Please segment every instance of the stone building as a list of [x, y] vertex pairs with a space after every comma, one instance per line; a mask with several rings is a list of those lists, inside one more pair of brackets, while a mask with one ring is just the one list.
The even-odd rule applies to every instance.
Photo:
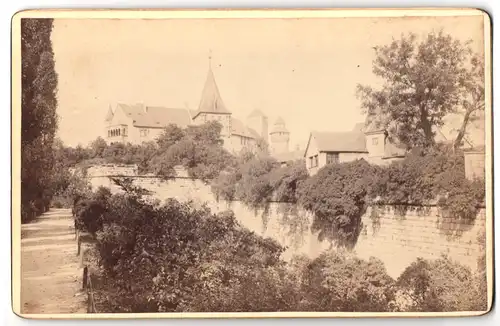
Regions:
[[304, 155], [306, 162], [306, 167], [310, 175], [316, 174], [319, 169], [328, 164], [347, 162], [362, 158], [373, 164], [383, 165], [388, 164], [396, 160], [401, 160], [404, 156], [405, 150], [397, 146], [388, 139], [386, 130], [370, 126], [366, 129], [363, 123], [355, 125], [352, 131], [346, 132], [311, 132], [309, 138]]
[[116, 105], [114, 109], [110, 106], [105, 119], [105, 140], [109, 143], [116, 142], [138, 144], [148, 141], [153, 141], [161, 134], [167, 125], [172, 124], [184, 128], [190, 125], [198, 125], [210, 121], [218, 121], [222, 126], [221, 135], [223, 139], [225, 148], [231, 152], [236, 153], [245, 148], [254, 148], [259, 138], [268, 141], [268, 134], [267, 117], [261, 112], [257, 110], [251, 113], [246, 124], [235, 117], [225, 104], [222, 98], [210, 65], [202, 93], [200, 102], [197, 110], [190, 110], [186, 108], [156, 107], [143, 104], [128, 104], [120, 103]]

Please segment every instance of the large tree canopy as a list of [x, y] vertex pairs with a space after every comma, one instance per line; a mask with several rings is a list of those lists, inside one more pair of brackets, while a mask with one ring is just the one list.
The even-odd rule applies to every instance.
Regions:
[[470, 42], [463, 42], [441, 32], [431, 33], [424, 39], [419, 42], [414, 34], [405, 35], [387, 45], [374, 47], [376, 57], [373, 63], [373, 73], [382, 80], [382, 86], [378, 89], [364, 85], [358, 85], [357, 94], [361, 102], [361, 106], [368, 116], [368, 122], [378, 124], [378, 127], [387, 128], [390, 135], [396, 138], [409, 148], [417, 146], [426, 146], [433, 145], [435, 141], [435, 128], [444, 125], [444, 117], [450, 113], [463, 113], [464, 123], [457, 137], [458, 145], [462, 140], [466, 127], [474, 112], [484, 108], [484, 68], [481, 59], [471, 51]]
[[22, 220], [26, 221], [33, 218], [47, 209], [53, 192], [51, 185], [54, 165], [54, 160], [52, 147], [57, 126], [57, 120], [56, 107], [57, 75], [54, 69], [54, 61], [51, 41], [52, 19], [24, 19], [21, 21], [22, 47], [22, 111], [21, 158], [22, 162], [21, 179]]

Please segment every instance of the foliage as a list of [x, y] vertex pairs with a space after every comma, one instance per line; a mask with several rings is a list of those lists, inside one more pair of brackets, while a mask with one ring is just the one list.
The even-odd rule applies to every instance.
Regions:
[[318, 238], [323, 239], [333, 240], [338, 246], [351, 247], [356, 243], [361, 227], [361, 217], [365, 212], [367, 205], [366, 197], [370, 190], [370, 185], [374, 175], [378, 169], [363, 160], [357, 160], [352, 162], [328, 165], [319, 170], [317, 174], [303, 182], [299, 190], [299, 201], [300, 205], [314, 214], [312, 228], [313, 232], [319, 231]]
[[303, 271], [303, 279], [301, 283], [302, 290], [305, 294], [302, 304], [303, 311], [327, 311], [376, 312], [391, 311], [395, 297], [395, 291], [394, 280], [388, 275], [382, 262], [374, 258], [365, 261], [344, 253], [327, 251], [311, 262], [307, 266]]
[[77, 166], [83, 168], [93, 165], [106, 163], [115, 164], [136, 164], [140, 173], [150, 173], [167, 178], [175, 176], [174, 166], [184, 166], [191, 177], [206, 180], [215, 178], [223, 169], [232, 164], [233, 157], [222, 146], [222, 140], [220, 136], [221, 124], [212, 121], [202, 125], [190, 126], [184, 129], [174, 125], [168, 125], [156, 141], [145, 142], [140, 144], [120, 143], [114, 143], [108, 144], [100, 137], [90, 143], [88, 147], [77, 146], [76, 148], [64, 147], [60, 150], [60, 161], [71, 168]]
[[281, 258], [284, 248], [272, 239], [260, 237], [239, 225], [231, 211], [212, 214], [208, 208], [194, 209], [192, 205], [171, 199], [162, 204], [148, 202], [133, 190], [111, 196], [108, 189], [101, 189], [91, 196], [91, 202], [100, 204], [99, 219], [93, 222], [98, 224], [96, 248], [103, 281], [100, 288], [105, 312], [242, 312], [277, 311], [394, 311], [398, 309], [397, 294], [411, 297], [411, 306], [403, 308], [412, 311], [429, 311], [480, 310], [484, 308], [484, 295], [480, 292], [486, 283], [479, 283], [468, 268], [445, 259], [430, 261], [418, 260], [406, 269], [396, 282], [388, 275], [382, 262], [374, 258], [362, 260], [345, 251], [326, 251], [314, 260], [304, 257], [295, 257], [288, 263]]
[[[358, 85], [357, 94], [361, 101], [363, 110], [367, 113], [369, 121], [379, 122], [381, 127], [388, 127], [390, 136], [399, 140], [409, 148], [416, 146], [429, 146], [435, 143], [434, 128], [443, 126], [443, 119], [447, 114], [460, 112], [465, 110], [471, 114], [484, 105], [484, 68], [477, 56], [473, 54], [468, 42], [464, 43], [441, 32], [431, 33], [418, 42], [415, 34], [405, 35], [387, 45], [374, 47], [376, 58], [373, 63], [373, 73], [383, 81], [382, 87], [377, 90], [369, 86]], [[465, 112], [464, 118], [465, 128], [469, 118]]]
[[486, 301], [484, 296], [478, 296], [478, 283], [470, 269], [453, 261], [446, 257], [441, 258], [433, 261], [425, 260], [420, 258], [405, 269], [398, 279], [397, 283], [403, 293], [410, 298], [411, 305], [407, 309], [411, 311], [440, 312], [458, 311], [485, 310]]
[[301, 159], [286, 166], [273, 169], [269, 175], [269, 181], [270, 185], [273, 190], [273, 199], [279, 202], [296, 203], [298, 199], [297, 191], [302, 183], [309, 177], [304, 163]]
[[78, 229], [89, 232], [94, 235], [103, 228], [103, 216], [109, 210], [108, 203], [110, 196], [111, 198], [111, 193], [108, 188], [100, 187], [89, 198], [80, 198], [76, 201], [74, 210], [76, 222], [75, 224]]
[[369, 196], [372, 200], [376, 198], [387, 205], [400, 205], [405, 208], [433, 203], [436, 199], [439, 207], [450, 217], [461, 219], [473, 219], [484, 199], [485, 193], [485, 186], [483, 181], [477, 180], [472, 182], [466, 179], [464, 169], [464, 161], [463, 154], [459, 152], [453, 152], [444, 148], [435, 148], [425, 149], [415, 148], [407, 154], [403, 161], [394, 163], [375, 175], [370, 191]]
[[21, 222], [29, 221], [47, 210], [51, 199], [54, 193], [51, 186], [53, 174], [54, 158], [52, 150], [57, 123], [56, 105], [57, 75], [54, 68], [54, 57], [50, 38], [53, 25], [51, 19], [22, 19], [21, 24], [22, 85], [22, 116], [21, 149]]
[[[262, 238], [239, 226], [231, 212], [214, 215], [206, 208], [198, 210], [192, 208], [188, 203], [184, 204], [171, 199], [162, 205], [147, 203], [134, 193], [126, 193], [112, 196], [108, 201], [108, 208], [102, 216], [103, 228], [97, 234], [100, 259], [104, 272], [108, 279], [113, 280], [108, 299], [112, 307], [118, 311], [150, 312], [155, 311], [240, 311], [252, 306], [257, 307], [262, 301], [262, 295], [255, 293], [255, 298], [235, 299], [242, 296], [241, 288], [250, 289], [252, 285], [258, 284], [264, 270], [281, 264], [280, 255], [283, 250], [274, 240]], [[275, 298], [274, 293], [268, 287], [271, 281], [260, 289], [267, 292], [270, 297], [267, 302], [272, 303]]]
[[241, 175], [236, 191], [236, 198], [242, 201], [249, 206], [254, 208], [258, 208], [267, 203], [271, 200], [273, 189], [270, 184], [269, 175], [271, 171], [277, 167], [277, 162], [272, 158], [268, 156], [258, 157], [260, 156], [255, 156], [242, 164], [238, 169], [238, 170]]

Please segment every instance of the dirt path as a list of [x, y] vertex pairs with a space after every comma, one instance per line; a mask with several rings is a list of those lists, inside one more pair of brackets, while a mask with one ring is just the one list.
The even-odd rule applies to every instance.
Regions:
[[82, 271], [79, 265], [72, 218], [70, 210], [64, 209], [54, 209], [41, 216], [33, 223], [22, 225], [21, 232], [21, 269], [22, 273], [21, 294], [21, 314], [68, 313], [86, 313], [86, 296], [81, 291], [81, 279]]

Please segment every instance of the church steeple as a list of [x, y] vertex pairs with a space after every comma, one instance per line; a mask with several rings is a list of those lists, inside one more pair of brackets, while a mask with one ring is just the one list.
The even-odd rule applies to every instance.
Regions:
[[105, 122], [109, 122], [113, 117], [114, 115], [111, 105], [109, 105], [107, 113], [105, 118]]
[[224, 114], [229, 114], [231, 113], [226, 107], [222, 99], [217, 85], [215, 79], [212, 69], [211, 63], [212, 59], [212, 55], [210, 50], [208, 59], [209, 67], [207, 76], [205, 84], [203, 89], [201, 98], [197, 113], [195, 114], [194, 118], [201, 113]]

